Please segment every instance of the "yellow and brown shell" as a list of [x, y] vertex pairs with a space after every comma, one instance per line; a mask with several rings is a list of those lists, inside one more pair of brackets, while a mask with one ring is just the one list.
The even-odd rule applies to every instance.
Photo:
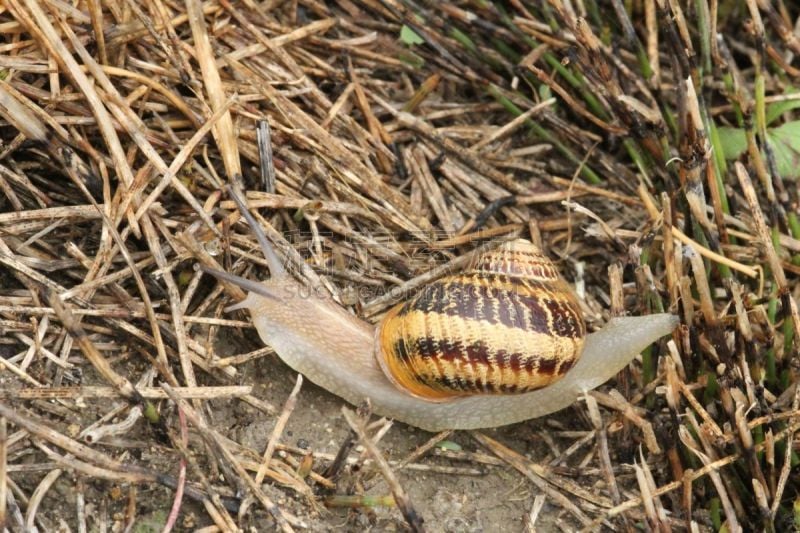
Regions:
[[561, 378], [578, 361], [584, 344], [585, 327], [576, 297], [550, 260], [528, 240], [518, 239], [480, 256], [474, 266], [459, 274], [442, 278], [430, 284], [411, 299], [390, 309], [376, 333], [376, 356], [387, 377], [397, 386], [415, 396], [440, 401], [454, 397], [479, 394], [504, 394], [525, 393], [545, 386]]

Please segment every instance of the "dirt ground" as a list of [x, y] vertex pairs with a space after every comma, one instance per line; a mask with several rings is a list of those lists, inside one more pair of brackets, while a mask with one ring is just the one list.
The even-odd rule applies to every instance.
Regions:
[[[399, 478], [429, 531], [458, 532], [509, 531], [529, 531], [529, 514], [538, 491], [520, 474], [507, 466], [477, 464], [468, 459], [455, 460], [444, 457], [430, 457], [417, 462], [426, 465], [461, 468], [472, 473], [455, 473], [405, 469], [399, 471]], [[133, 485], [111, 481], [91, 480], [65, 472], [48, 492], [41, 505], [40, 517], [46, 524], [61, 525], [63, 531], [75, 531], [77, 512], [84, 512], [89, 531], [99, 531], [102, 524], [111, 524], [113, 532], [123, 530], [131, 494], [135, 493], [136, 518], [131, 531], [138, 532], [160, 531], [174, 497], [173, 490], [157, 485]], [[335, 455], [350, 431], [340, 414], [344, 401], [306, 380], [301, 390], [296, 407], [284, 432], [283, 443], [315, 454]], [[316, 513], [303, 497], [277, 488], [270, 488], [267, 493], [279, 505], [295, 515], [307, 525], [310, 531], [406, 531], [406, 524], [396, 508], [381, 506], [356, 511], [343, 508], [321, 508]], [[238, 400], [213, 400], [205, 410], [214, 429], [258, 454], [264, 449], [275, 422], [256, 409]], [[569, 409], [545, 422], [535, 420], [483, 432], [536, 461], [546, 461], [550, 456], [540, 434], [541, 430], [550, 433], [555, 429], [588, 427]], [[241, 366], [240, 384], [255, 384], [254, 395], [278, 407], [291, 392], [296, 374], [272, 354]], [[98, 443], [99, 449], [112, 453], [124, 448], [131, 459], [149, 464], [165, 473], [176, 473], [176, 458], [170, 450], [153, 447], [152, 435], [142, 423], [126, 436]], [[52, 408], [54, 420], [59, 420], [74, 435], [111, 409], [107, 403], [88, 400], [84, 402], [65, 402]], [[433, 434], [396, 422], [379, 444], [389, 461], [401, 459], [429, 440]], [[536, 521], [536, 531], [570, 530], [578, 526], [574, 519], [546, 502]], [[252, 330], [223, 333], [219, 355], [233, 355], [258, 348], [260, 342], [251, 340]], [[189, 531], [212, 524], [199, 503], [186, 500], [176, 530]], [[11, 472], [11, 478], [23, 488], [33, 491], [53, 464], [40, 462], [24, 472]], [[262, 509], [257, 509], [246, 522], [254, 532], [274, 529], [274, 522]], [[371, 486], [365, 493], [378, 497], [390, 494], [386, 484], [373, 474], [367, 477]], [[447, 439], [468, 451], [479, 448], [466, 432], [456, 432]], [[76, 486], [88, 503], [82, 511], [76, 498]], [[563, 472], [580, 480], [580, 470], [568, 467]], [[92, 375], [86, 375], [84, 385], [92, 385]], [[361, 474], [347, 472], [354, 482]], [[318, 487], [318, 496], [331, 493]], [[574, 440], [556, 441], [563, 447]], [[316, 460], [314, 469], [328, 462]]]
[[[531, 531], [529, 516], [538, 491], [523, 475], [503, 464], [479, 464], [472, 458], [452, 458], [428, 455], [397, 474], [429, 532]], [[105, 525], [115, 531], [160, 532], [174, 498], [174, 490], [154, 484], [132, 484], [98, 480], [64, 471], [44, 497], [38, 519], [63, 531], [76, 531], [78, 513], [83, 514], [89, 531], [101, 531]], [[350, 432], [340, 413], [345, 402], [306, 380], [282, 438], [285, 445], [326, 457], [335, 455]], [[405, 531], [407, 526], [397, 508], [381, 506], [352, 510], [344, 508], [313, 508], [304, 497], [278, 486], [264, 485], [269, 498], [303, 522], [310, 531]], [[577, 431], [591, 427], [577, 406], [555, 416], [482, 432], [542, 465], [551, 459], [556, 448], [562, 451], [576, 439], [552, 437], [555, 433], [569, 429]], [[212, 428], [260, 456], [276, 421], [236, 398], [209, 401], [205, 410]], [[237, 384], [254, 384], [253, 395], [278, 407], [285, 401], [294, 385], [296, 374], [272, 354], [241, 365]], [[102, 452], [126, 451], [123, 456], [174, 476], [178, 459], [172, 450], [155, 446], [152, 432], [141, 421], [128, 433], [96, 444]], [[38, 409], [46, 410], [49, 402], [52, 418], [73, 437], [112, 408], [109, 403], [90, 400], [36, 401]], [[390, 461], [402, 459], [431, 438], [433, 434], [396, 422], [380, 443], [380, 449]], [[260, 348], [260, 341], [252, 340], [253, 330], [222, 330], [218, 347], [220, 356], [234, 355]], [[580, 525], [571, 516], [546, 501], [534, 523], [537, 531], [573, 530]], [[370, 487], [364, 494], [378, 497], [390, 495], [387, 484], [369, 468], [354, 470], [347, 468], [339, 484], [344, 487], [365, 483]], [[188, 531], [213, 525], [200, 503], [186, 499], [175, 530]], [[27, 491], [33, 491], [55, 464], [34, 462], [24, 471], [12, 471], [9, 477]], [[247, 524], [251, 531], [267, 531], [275, 528], [274, 521], [261, 508], [254, 508], [242, 525]], [[597, 482], [596, 467], [589, 461], [587, 476], [567, 461], [559, 472], [587, 485]], [[447, 438], [448, 446], [474, 452], [482, 449], [466, 432], [455, 432]], [[455, 472], [426, 471], [427, 466], [453, 468]], [[316, 494], [322, 498], [334, 492], [316, 485]], [[135, 506], [135, 522], [126, 524], [131, 507]], [[91, 370], [84, 378], [83, 385], [94, 384]], [[316, 460], [315, 471], [329, 461]], [[586, 454], [593, 447], [591, 443], [577, 454]], [[196, 435], [191, 435], [190, 442], [200, 442]], [[626, 474], [617, 477], [623, 483]], [[163, 413], [174, 418], [174, 412]]]
[[[504, 466], [476, 466], [480, 474], [470, 475], [400, 470], [400, 480], [430, 530], [454, 532], [509, 531], [526, 531], [525, 521], [536, 494], [520, 474]], [[342, 407], [348, 405], [342, 400], [307, 381], [303, 385], [297, 406], [286, 428], [284, 442], [316, 452], [335, 455], [350, 431], [341, 415]], [[405, 531], [401, 515], [394, 509], [376, 508], [372, 512], [352, 514], [345, 510], [330, 509], [319, 517], [307, 516], [313, 530], [358, 531], [372, 529], [376, 531]], [[273, 421], [259, 421], [252, 408], [240, 406], [214, 406], [213, 413], [222, 429], [233, 420], [242, 420], [227, 427], [225, 433], [235, 440], [255, 450], [263, 449], [273, 426]], [[259, 385], [257, 395], [279, 406], [294, 384], [296, 374], [273, 356], [248, 366], [245, 380], [257, 383], [269, 380], [270, 386]], [[532, 457], [546, 457], [546, 449], [535, 435], [542, 422], [533, 421], [485, 432], [509, 446]], [[401, 459], [431, 438], [433, 434], [396, 422], [381, 443], [381, 449], [390, 460]], [[555, 530], [559, 513], [555, 508], [546, 505], [536, 525], [544, 531]], [[476, 450], [476, 444], [465, 432], [457, 432], [448, 439], [463, 446], [464, 450]], [[469, 462], [432, 458], [420, 462], [447, 466], [470, 466]], [[368, 493], [376, 496], [389, 494], [386, 483], [378, 481]], [[305, 505], [301, 503], [295, 511], [302, 512]], [[563, 524], [574, 524], [567, 519]]]

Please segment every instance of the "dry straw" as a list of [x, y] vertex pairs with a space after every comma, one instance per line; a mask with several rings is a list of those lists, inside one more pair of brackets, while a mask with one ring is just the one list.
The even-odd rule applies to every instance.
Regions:
[[[800, 268], [796, 141], [778, 136], [797, 127], [797, 96], [786, 89], [800, 73], [796, 5], [778, 0], [670, 2], [408, 2], [399, 0], [142, 2], [9, 0], [0, 5], [0, 519], [0, 530], [149, 528], [156, 508], [165, 512], [153, 528], [214, 530], [394, 527], [440, 530], [464, 523], [492, 530], [525, 517], [527, 529], [776, 530], [799, 525], [796, 433], [800, 427], [798, 275]], [[294, 379], [257, 340], [246, 316], [224, 314], [224, 307], [244, 296], [240, 288], [211, 281], [196, 266], [222, 269], [257, 280], [267, 274], [252, 234], [225, 193], [227, 184], [244, 185], [248, 203], [292, 273], [367, 319], [377, 320], [390, 305], [506, 238], [529, 237], [560, 263], [564, 277], [578, 282], [590, 329], [614, 315], [669, 311], [682, 317], [682, 325], [612, 382], [565, 413], [493, 432], [426, 434], [340, 409], [340, 401]], [[464, 498], [443, 517], [438, 503], [452, 492]], [[236, 428], [255, 428], [257, 443], [242, 437]]]

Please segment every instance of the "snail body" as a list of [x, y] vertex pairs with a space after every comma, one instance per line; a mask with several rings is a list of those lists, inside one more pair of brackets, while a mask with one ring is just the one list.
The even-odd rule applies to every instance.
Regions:
[[582, 394], [602, 384], [626, 366], [639, 352], [677, 326], [677, 318], [666, 314], [611, 319], [601, 331], [587, 335], [576, 299], [547, 258], [527, 241], [517, 240], [479, 258], [476, 265], [462, 274], [442, 278], [405, 303], [397, 304], [377, 327], [355, 317], [326, 296], [310, 295], [282, 266], [263, 233], [236, 194], [232, 195], [256, 234], [270, 268], [271, 278], [259, 284], [221, 271], [204, 270], [249, 291], [247, 297], [230, 309], [247, 309], [262, 340], [273, 348], [284, 362], [316, 384], [356, 405], [369, 398], [374, 412], [429, 431], [495, 427], [549, 414], [572, 404]]

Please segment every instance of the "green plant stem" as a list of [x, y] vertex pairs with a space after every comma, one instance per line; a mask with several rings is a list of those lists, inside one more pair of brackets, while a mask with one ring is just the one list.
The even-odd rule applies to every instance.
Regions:
[[[562, 143], [546, 129], [535, 121], [529, 118], [524, 122], [535, 135], [546, 142], [551, 143], [558, 151], [572, 162], [581, 166], [581, 174], [589, 183], [594, 184], [602, 183], [601, 178], [570, 149]], [[487, 89], [490, 95], [502, 105], [510, 113], [515, 116], [520, 116], [522, 112], [517, 105], [512, 102], [508, 97], [503, 94], [499, 87], [490, 84]]]

